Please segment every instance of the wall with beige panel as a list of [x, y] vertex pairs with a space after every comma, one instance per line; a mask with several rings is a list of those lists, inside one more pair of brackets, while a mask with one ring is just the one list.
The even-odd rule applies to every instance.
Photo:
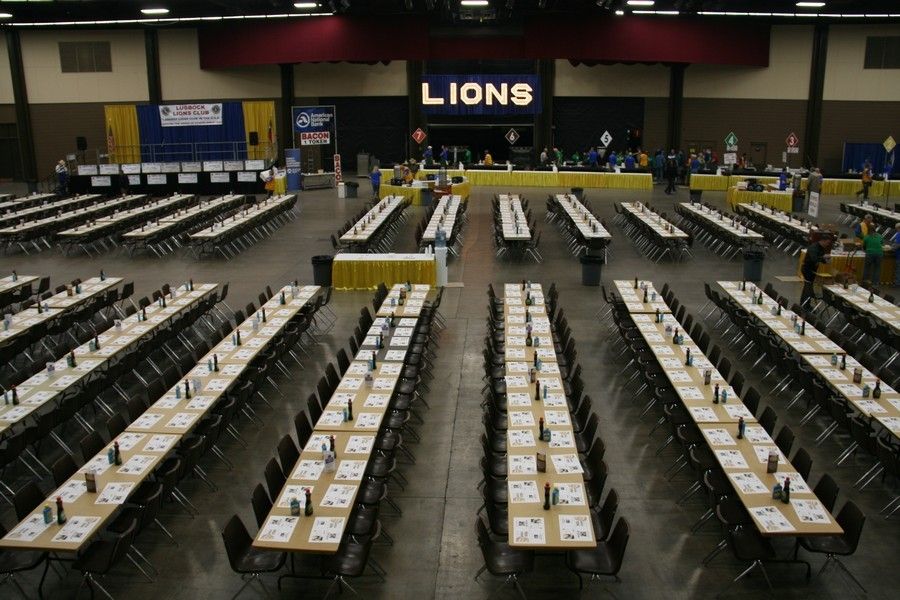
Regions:
[[662, 65], [628, 65], [622, 64], [589, 66], [585, 65], [574, 66], [567, 60], [555, 60], [554, 96], [602, 96], [625, 97], [668, 97], [669, 69]]
[[856, 25], [854, 26], [832, 26], [829, 32], [828, 51], [823, 95], [825, 101], [900, 101], [900, 73], [895, 69], [864, 69], [866, 36], [900, 36], [900, 25]]
[[374, 64], [336, 63], [307, 63], [295, 65], [295, 96], [317, 97], [400, 96], [407, 96], [406, 61], [397, 60], [386, 65], [379, 63]]
[[773, 26], [771, 30], [769, 66], [765, 68], [691, 64], [685, 71], [684, 96], [696, 98], [736, 98], [759, 99], [803, 100], [808, 99], [813, 27], [809, 26]]
[[[108, 31], [98, 30], [68, 31], [55, 30], [51, 31], [29, 31], [20, 33], [28, 97], [31, 103], [71, 103], [148, 101], [148, 92], [144, 37], [141, 31]], [[62, 73], [60, 62], [58, 42], [107, 41], [111, 44], [112, 71], [97, 73]]]
[[5, 35], [0, 34], [0, 104], [6, 104], [14, 102], [12, 86], [12, 82]]
[[162, 92], [163, 99], [167, 101], [182, 100], [213, 100], [271, 98], [280, 97], [280, 79], [279, 70], [276, 65], [272, 65], [216, 70], [201, 70], [196, 29], [159, 30], [159, 56]]

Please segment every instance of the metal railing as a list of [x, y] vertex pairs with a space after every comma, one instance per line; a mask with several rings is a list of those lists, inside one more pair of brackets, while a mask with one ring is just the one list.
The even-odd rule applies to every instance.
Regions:
[[145, 144], [130, 146], [117, 146], [111, 153], [105, 148], [90, 149], [68, 154], [70, 167], [80, 164], [101, 164], [116, 163], [120, 164], [150, 162], [179, 162], [213, 160], [262, 159], [273, 162], [278, 156], [277, 145], [266, 142], [252, 147], [245, 141], [234, 142], [167, 143], [159, 144]]

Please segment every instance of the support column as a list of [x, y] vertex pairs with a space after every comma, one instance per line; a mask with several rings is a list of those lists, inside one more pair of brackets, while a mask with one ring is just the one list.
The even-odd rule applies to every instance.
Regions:
[[149, 28], [145, 30], [145, 48], [149, 103], [154, 104], [162, 104], [162, 93], [159, 60], [159, 51], [158, 30]]
[[16, 115], [17, 131], [22, 168], [23, 179], [27, 182], [29, 192], [37, 191], [38, 174], [37, 170], [33, 130], [27, 92], [19, 31], [14, 28], [6, 29], [6, 37]]
[[809, 88], [806, 116], [804, 138], [801, 142], [805, 150], [805, 155], [802, 164], [810, 168], [818, 166], [823, 103], [823, 94], [827, 53], [829, 26], [825, 24], [816, 24], [814, 28]]
[[667, 123], [666, 152], [673, 148], [677, 150], [681, 144], [681, 138], [683, 103], [684, 75], [687, 65], [683, 64], [674, 64], [670, 66], [670, 78]]
[[[428, 130], [427, 117], [422, 109], [421, 83], [424, 70], [424, 61], [407, 60], [408, 126], [405, 134], [407, 153], [406, 158], [412, 157], [421, 158], [423, 149], [418, 146], [410, 136], [416, 129], [421, 127], [427, 134]], [[423, 145], [427, 145], [430, 141], [426, 139]]]
[[281, 88], [281, 99], [280, 114], [281, 128], [277, 137], [278, 143], [278, 156], [284, 157], [285, 153], [285, 148], [293, 147], [293, 128], [292, 107], [295, 103], [294, 86], [295, 88], [294, 73], [294, 64], [279, 64]]
[[555, 90], [555, 59], [542, 59], [537, 61], [537, 71], [541, 87], [541, 112], [534, 117], [533, 145], [533, 158], [537, 159], [544, 146], [551, 150], [553, 143], [553, 102]]

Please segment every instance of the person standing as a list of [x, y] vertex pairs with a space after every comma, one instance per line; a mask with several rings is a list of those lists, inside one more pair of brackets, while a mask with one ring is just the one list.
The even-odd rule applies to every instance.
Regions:
[[559, 166], [563, 166], [564, 160], [563, 151], [557, 147], [553, 147], [553, 152], [555, 159], [556, 164]]
[[667, 180], [667, 186], [665, 192], [668, 196], [676, 191], [676, 186], [675, 181], [678, 174], [678, 167], [679, 169], [677, 158], [673, 148], [665, 160], [665, 176]]
[[895, 230], [893, 235], [890, 240], [892, 248], [894, 253], [895, 263], [894, 281], [893, 285], [896, 287], [900, 287], [900, 222], [895, 224]]
[[440, 155], [441, 166], [445, 167], [448, 165], [449, 157], [449, 151], [447, 145], [443, 145], [441, 150]]
[[807, 305], [809, 300], [815, 300], [815, 295], [813, 286], [816, 278], [818, 266], [827, 262], [829, 253], [833, 244], [833, 238], [829, 236], [825, 236], [807, 247], [801, 267], [801, 274], [804, 281], [800, 304], [803, 306]]
[[862, 193], [864, 201], [869, 199], [869, 190], [872, 184], [873, 175], [872, 174], [872, 166], [868, 159], [867, 159], [863, 167], [861, 175], [862, 188], [855, 193], [857, 197]]
[[463, 162], [466, 167], [468, 167], [472, 162], [472, 153], [470, 148], [466, 147], [464, 151], [463, 158]]
[[598, 153], [595, 147], [591, 147], [587, 157], [588, 166], [592, 168], [598, 168]]
[[808, 193], [807, 202], [810, 194], [814, 192], [820, 194], [822, 189], [823, 179], [820, 169], [816, 166], [809, 175], [808, 179], [807, 188]]
[[638, 153], [639, 153], [638, 166], [642, 169], [647, 169], [649, 165], [649, 158], [646, 152], [639, 148]]
[[608, 163], [610, 170], [614, 170], [618, 163], [618, 157], [613, 149], [608, 156]]
[[863, 241], [870, 231], [875, 230], [873, 214], [865, 214], [862, 221], [858, 222], [854, 228], [854, 235], [858, 240]]
[[57, 179], [57, 195], [64, 196], [67, 194], [68, 178], [68, 170], [64, 160], [60, 159], [55, 167], [55, 171]]
[[433, 161], [433, 151], [432, 146], [428, 145], [423, 154], [423, 160], [426, 168], [431, 168]]
[[880, 284], [881, 274], [881, 265], [883, 257], [883, 238], [875, 227], [870, 227], [868, 232], [863, 239], [863, 247], [865, 254], [863, 276], [863, 282], [869, 282], [873, 287]]
[[635, 167], [635, 157], [630, 153], [626, 153], [624, 160], [624, 168], [627, 170], [633, 170]]
[[541, 166], [545, 166], [548, 162], [549, 158], [548, 151], [547, 147], [544, 147], [540, 155], [539, 161]]
[[379, 197], [381, 180], [382, 176], [381, 172], [378, 166], [376, 165], [371, 172], [370, 177], [373, 193], [373, 199], [378, 199]]
[[485, 166], [492, 166], [494, 163], [492, 156], [489, 150], [485, 150], [484, 155], [484, 159], [483, 161]]

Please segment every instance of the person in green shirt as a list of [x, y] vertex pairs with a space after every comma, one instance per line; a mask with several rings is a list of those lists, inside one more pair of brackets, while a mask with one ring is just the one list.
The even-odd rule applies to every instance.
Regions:
[[863, 239], [863, 247], [865, 254], [863, 276], [863, 282], [869, 282], [874, 286], [880, 283], [881, 264], [883, 257], [883, 239], [880, 233], [872, 227]]
[[463, 160], [464, 165], [469, 166], [472, 162], [472, 153], [471, 151], [468, 147], [464, 149]]
[[563, 163], [563, 152], [558, 147], [554, 147], [553, 150], [555, 158], [556, 164], [561, 166]]
[[581, 157], [578, 151], [576, 150], [572, 155], [570, 161], [576, 165], [580, 165], [581, 163]]

